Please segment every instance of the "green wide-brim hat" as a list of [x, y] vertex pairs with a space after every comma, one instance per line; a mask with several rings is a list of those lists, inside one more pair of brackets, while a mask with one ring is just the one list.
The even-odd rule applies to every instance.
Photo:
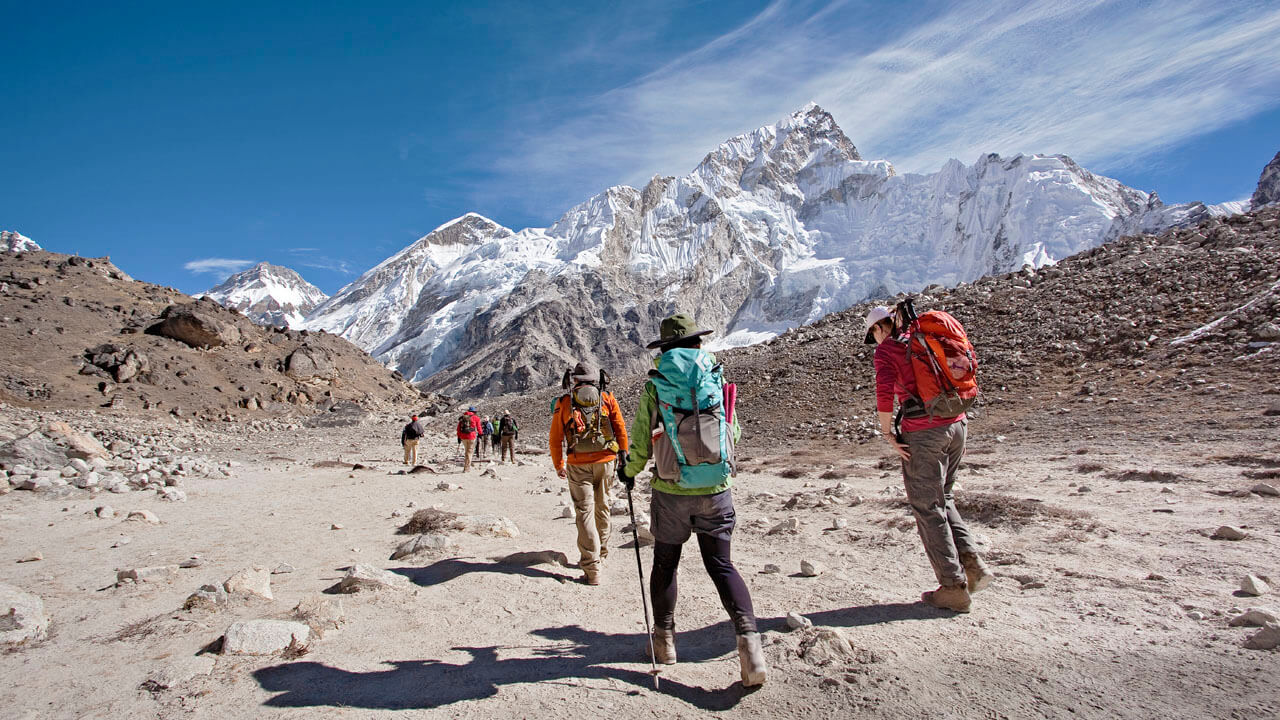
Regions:
[[686, 314], [680, 313], [666, 318], [661, 322], [660, 329], [661, 337], [647, 345], [648, 349], [665, 348], [685, 340], [711, 334], [712, 330], [700, 330], [693, 318]]

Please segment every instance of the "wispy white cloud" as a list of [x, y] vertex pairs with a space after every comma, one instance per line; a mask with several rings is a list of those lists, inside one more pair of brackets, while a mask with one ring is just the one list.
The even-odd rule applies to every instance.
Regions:
[[635, 81], [588, 99], [554, 123], [535, 123], [495, 165], [499, 174], [532, 194], [529, 202], [561, 208], [613, 183], [643, 184], [652, 174], [685, 173], [723, 139], [773, 122], [813, 99], [830, 111], [866, 157], [888, 159], [903, 171], [934, 171], [950, 156], [971, 162], [982, 153], [1061, 152], [1104, 172], [1149, 157], [1164, 148], [1230, 125], [1280, 103], [1280, 6], [1264, 0], [1082, 0], [1072, 1], [973, 0], [926, 9], [893, 25], [867, 4], [841, 0], [820, 6], [778, 0], [746, 23]]
[[303, 267], [317, 269], [335, 272], [346, 275], [354, 275], [355, 271], [348, 262], [344, 260], [321, 256], [304, 261], [299, 264]]
[[242, 270], [255, 264], [255, 261], [247, 260], [220, 258], [206, 258], [187, 262], [183, 265], [184, 269], [196, 274], [208, 274], [225, 277]]

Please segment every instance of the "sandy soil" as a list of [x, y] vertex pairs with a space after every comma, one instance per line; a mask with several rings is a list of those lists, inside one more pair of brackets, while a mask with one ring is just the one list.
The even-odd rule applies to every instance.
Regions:
[[[241, 462], [233, 477], [188, 479], [186, 503], [164, 503], [151, 493], [53, 498], [19, 490], [0, 497], [0, 557], [6, 581], [42, 597], [53, 623], [47, 641], [0, 654], [0, 705], [6, 718], [231, 717], [375, 717], [410, 708], [425, 716], [471, 717], [696, 716], [924, 717], [1262, 718], [1280, 712], [1274, 679], [1280, 654], [1241, 647], [1250, 629], [1227, 626], [1233, 608], [1276, 605], [1274, 595], [1251, 599], [1235, 593], [1246, 572], [1280, 579], [1280, 498], [1223, 496], [1214, 492], [1247, 488], [1280, 465], [1275, 418], [1197, 422], [1164, 437], [1106, 419], [1096, 414], [975, 419], [961, 496], [1000, 578], [976, 597], [972, 614], [955, 616], [916, 602], [933, 579], [901, 496], [899, 474], [878, 443], [833, 450], [798, 446], [785, 456], [753, 453], [748, 442], [735, 494], [740, 516], [734, 558], [752, 590], [771, 668], [765, 687], [745, 693], [739, 682], [733, 636], [692, 543], [683, 557], [677, 643], [681, 663], [663, 669], [657, 690], [648, 672], [635, 556], [628, 536], [616, 531], [602, 587], [583, 586], [577, 569], [554, 562], [530, 564], [528, 553], [576, 557], [572, 520], [558, 518], [567, 493], [545, 455], [521, 455], [522, 466], [483, 464], [462, 475], [443, 419], [435, 421], [421, 454], [434, 473], [399, 475], [398, 425], [235, 435], [209, 441], [207, 456]], [[236, 619], [285, 618], [299, 601], [330, 588], [353, 563], [371, 563], [409, 577], [411, 589], [340, 596], [347, 620], [296, 658], [217, 655], [213, 671], [164, 690], [147, 690], [148, 676], [206, 651]], [[415, 509], [431, 506], [465, 514], [499, 513], [520, 526], [516, 539], [456, 533], [457, 553], [387, 561], [404, 536], [394, 534]], [[239, 602], [222, 611], [181, 610], [185, 598], [204, 583], [220, 583], [242, 567], [284, 563], [297, 570], [272, 577], [273, 601]], [[115, 569], [179, 563], [195, 554], [205, 562], [166, 581], [115, 586]], [[852, 641], [844, 653], [824, 653], [819, 630], [788, 630], [787, 611], [796, 611]], [[121, 511], [151, 509], [163, 523], [97, 519], [92, 510], [106, 502]], [[1223, 523], [1246, 529], [1248, 538], [1232, 543], [1207, 537]], [[766, 531], [791, 516], [800, 519], [799, 532], [768, 535]], [[1171, 473], [1157, 482], [1126, 479], [1123, 471]], [[802, 558], [825, 566], [819, 577], [799, 577]], [[840, 482], [834, 503], [815, 506]], [[42, 561], [16, 563], [38, 551]], [[642, 548], [646, 575], [652, 551]], [[443, 480], [463, 487], [438, 491]], [[782, 573], [760, 572], [770, 562]]]

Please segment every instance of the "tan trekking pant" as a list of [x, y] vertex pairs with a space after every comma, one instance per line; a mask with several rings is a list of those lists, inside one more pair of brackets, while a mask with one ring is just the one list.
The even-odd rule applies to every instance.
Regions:
[[473, 439], [462, 438], [461, 440], [463, 448], [464, 462], [464, 472], [468, 472], [471, 466], [472, 459], [473, 447], [475, 440]]
[[600, 561], [607, 557], [610, 532], [610, 507], [612, 499], [613, 470], [614, 462], [608, 462], [565, 466], [571, 498], [574, 504], [578, 547], [580, 554], [579, 566], [585, 572], [593, 574], [598, 572]]
[[501, 438], [500, 461], [505, 461], [509, 452], [512, 463], [515, 463], [514, 450], [514, 435], [503, 435]]
[[403, 441], [404, 453], [404, 463], [416, 465], [417, 463], [417, 448], [419, 440], [415, 438], [416, 439], [407, 439]]
[[926, 554], [941, 586], [964, 585], [966, 577], [959, 555], [977, 552], [976, 543], [956, 507], [952, 490], [964, 453], [967, 433], [967, 421], [959, 421], [945, 426], [903, 433], [910, 452], [910, 460], [902, 462], [905, 489]]

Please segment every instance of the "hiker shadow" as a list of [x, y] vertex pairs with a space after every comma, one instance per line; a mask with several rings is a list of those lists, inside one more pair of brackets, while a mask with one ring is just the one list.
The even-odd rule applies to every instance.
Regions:
[[[471, 655], [469, 662], [453, 663], [435, 660], [388, 661], [389, 669], [358, 672], [309, 661], [288, 662], [259, 669], [251, 673], [263, 689], [276, 694], [263, 703], [271, 707], [348, 707], [395, 710], [436, 708], [462, 701], [492, 697], [505, 685], [593, 680], [610, 681], [615, 687], [592, 685], [593, 690], [631, 695], [652, 691], [654, 681], [647, 669], [647, 637], [640, 633], [611, 634], [588, 630], [575, 625], [534, 630], [533, 634], [557, 643], [533, 648], [534, 657], [504, 658], [505, 651], [523, 649], [497, 646], [451, 648]], [[721, 689], [706, 689], [663, 678], [658, 691], [710, 712], [734, 708], [745, 693], [739, 681]], [[728, 622], [680, 634], [685, 662], [712, 659], [736, 648]], [[644, 663], [644, 669], [639, 670], [611, 665], [626, 662]], [[710, 654], [696, 650], [714, 642], [720, 650]]]
[[921, 602], [913, 603], [884, 603], [805, 613], [805, 617], [811, 620], [816, 626], [841, 627], [855, 627], [911, 620], [927, 620], [951, 617], [953, 613], [933, 608]]
[[[481, 572], [517, 575], [537, 579], [551, 579], [561, 583], [570, 582], [575, 578], [568, 575], [543, 569], [519, 560], [507, 562], [502, 559], [490, 562], [478, 562], [460, 558], [448, 558], [424, 567], [411, 567], [389, 568], [390, 571], [405, 576], [418, 586], [428, 587], [445, 583], [467, 574]], [[516, 555], [531, 555], [534, 553], [520, 553]]]

